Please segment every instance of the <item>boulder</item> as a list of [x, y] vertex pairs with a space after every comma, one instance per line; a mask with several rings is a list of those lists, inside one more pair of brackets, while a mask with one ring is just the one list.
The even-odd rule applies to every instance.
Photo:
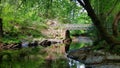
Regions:
[[93, 51], [90, 47], [85, 47], [80, 49], [69, 51], [67, 57], [68, 55], [68, 57], [81, 62], [85, 64], [87, 66], [93, 68], [120, 68], [120, 56], [118, 55], [108, 53], [101, 50], [97, 51]]

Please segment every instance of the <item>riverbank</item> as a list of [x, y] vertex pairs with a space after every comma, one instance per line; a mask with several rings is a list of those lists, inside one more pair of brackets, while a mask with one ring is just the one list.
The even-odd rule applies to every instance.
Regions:
[[68, 57], [73, 59], [79, 61], [84, 64], [88, 67], [93, 68], [119, 68], [120, 66], [120, 55], [115, 54], [111, 54], [108, 52], [103, 51], [105, 50], [95, 50], [97, 51], [91, 49], [93, 48], [90, 47], [83, 47], [85, 48], [81, 48], [76, 50], [69, 51], [68, 56]]

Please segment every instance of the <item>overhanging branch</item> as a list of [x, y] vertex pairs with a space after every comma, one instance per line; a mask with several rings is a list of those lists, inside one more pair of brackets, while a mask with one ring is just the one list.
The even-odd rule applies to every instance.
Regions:
[[118, 2], [118, 0], [116, 0], [116, 1], [110, 10], [109, 12], [108, 10], [107, 16], [109, 16], [114, 9], [116, 5]]
[[85, 7], [84, 3], [80, 0], [76, 0], [80, 3], [81, 6]]
[[85, 8], [88, 14], [89, 17], [90, 15], [90, 17], [93, 22], [93, 23], [96, 27], [100, 33], [101, 37], [105, 40], [106, 40], [107, 43], [111, 45], [116, 45], [120, 44], [120, 41], [115, 38], [114, 36], [109, 34], [103, 25], [100, 21], [99, 19], [92, 8], [91, 4], [90, 4], [89, 0], [83, 0], [85, 4], [84, 6], [81, 0], [77, 0], [81, 5], [81, 7], [82, 5], [84, 9]]

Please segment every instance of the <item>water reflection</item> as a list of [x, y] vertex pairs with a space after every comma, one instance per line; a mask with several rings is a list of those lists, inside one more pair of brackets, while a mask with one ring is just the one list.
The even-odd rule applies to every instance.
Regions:
[[[78, 47], [82, 45], [78, 43], [78, 45], [74, 44], [71, 44], [71, 41], [70, 43], [62, 44], [55, 44], [48, 47], [32, 48], [23, 48], [19, 50], [9, 50], [1, 52], [0, 55], [1, 58], [0, 59], [1, 63], [0, 61], [0, 68], [85, 68], [85, 65], [79, 62], [72, 59], [68, 58], [68, 61], [66, 55], [65, 55], [69, 50], [70, 52], [71, 47], [76, 46], [74, 47], [80, 48]], [[68, 39], [65, 40], [70, 41], [72, 40], [68, 38]]]
[[70, 31], [68, 30], [66, 30], [65, 35], [65, 40], [64, 38], [63, 42], [65, 45], [65, 52], [67, 53], [69, 51], [70, 45], [72, 41], [72, 40], [70, 36]]
[[[71, 45], [71, 42], [68, 46], [68, 44], [64, 44], [66, 45], [65, 48], [66, 50], [64, 51], [69, 52], [67, 51], [78, 49], [84, 46], [92, 45], [93, 43], [93, 41], [88, 37], [80, 37], [82, 36], [72, 39], [73, 41]], [[69, 64], [70, 68], [85, 68], [85, 64], [82, 63], [78, 61], [72, 59], [68, 57]]]

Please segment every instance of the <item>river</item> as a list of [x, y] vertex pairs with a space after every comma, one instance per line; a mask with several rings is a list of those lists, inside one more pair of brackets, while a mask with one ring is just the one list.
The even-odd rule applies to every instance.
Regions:
[[[76, 61], [67, 57], [67, 53], [65, 53], [65, 45], [63, 44], [58, 44], [60, 43], [56, 44], [55, 44], [45, 48], [44, 47], [32, 48], [28, 48], [26, 47], [19, 51], [20, 50], [7, 50], [2, 53], [6, 53], [5, 54], [2, 58], [1, 62], [0, 63], [0, 68], [85, 68], [85, 65], [82, 63], [78, 61]], [[84, 45], [88, 45], [89, 43], [91, 46], [92, 40], [91, 42], [90, 38], [86, 37], [76, 37], [78, 38], [74, 38], [73, 41], [70, 46], [69, 51], [72, 50], [78, 49], [84, 46]], [[22, 57], [21, 55], [22, 53]], [[19, 56], [21, 57], [18, 57]]]

